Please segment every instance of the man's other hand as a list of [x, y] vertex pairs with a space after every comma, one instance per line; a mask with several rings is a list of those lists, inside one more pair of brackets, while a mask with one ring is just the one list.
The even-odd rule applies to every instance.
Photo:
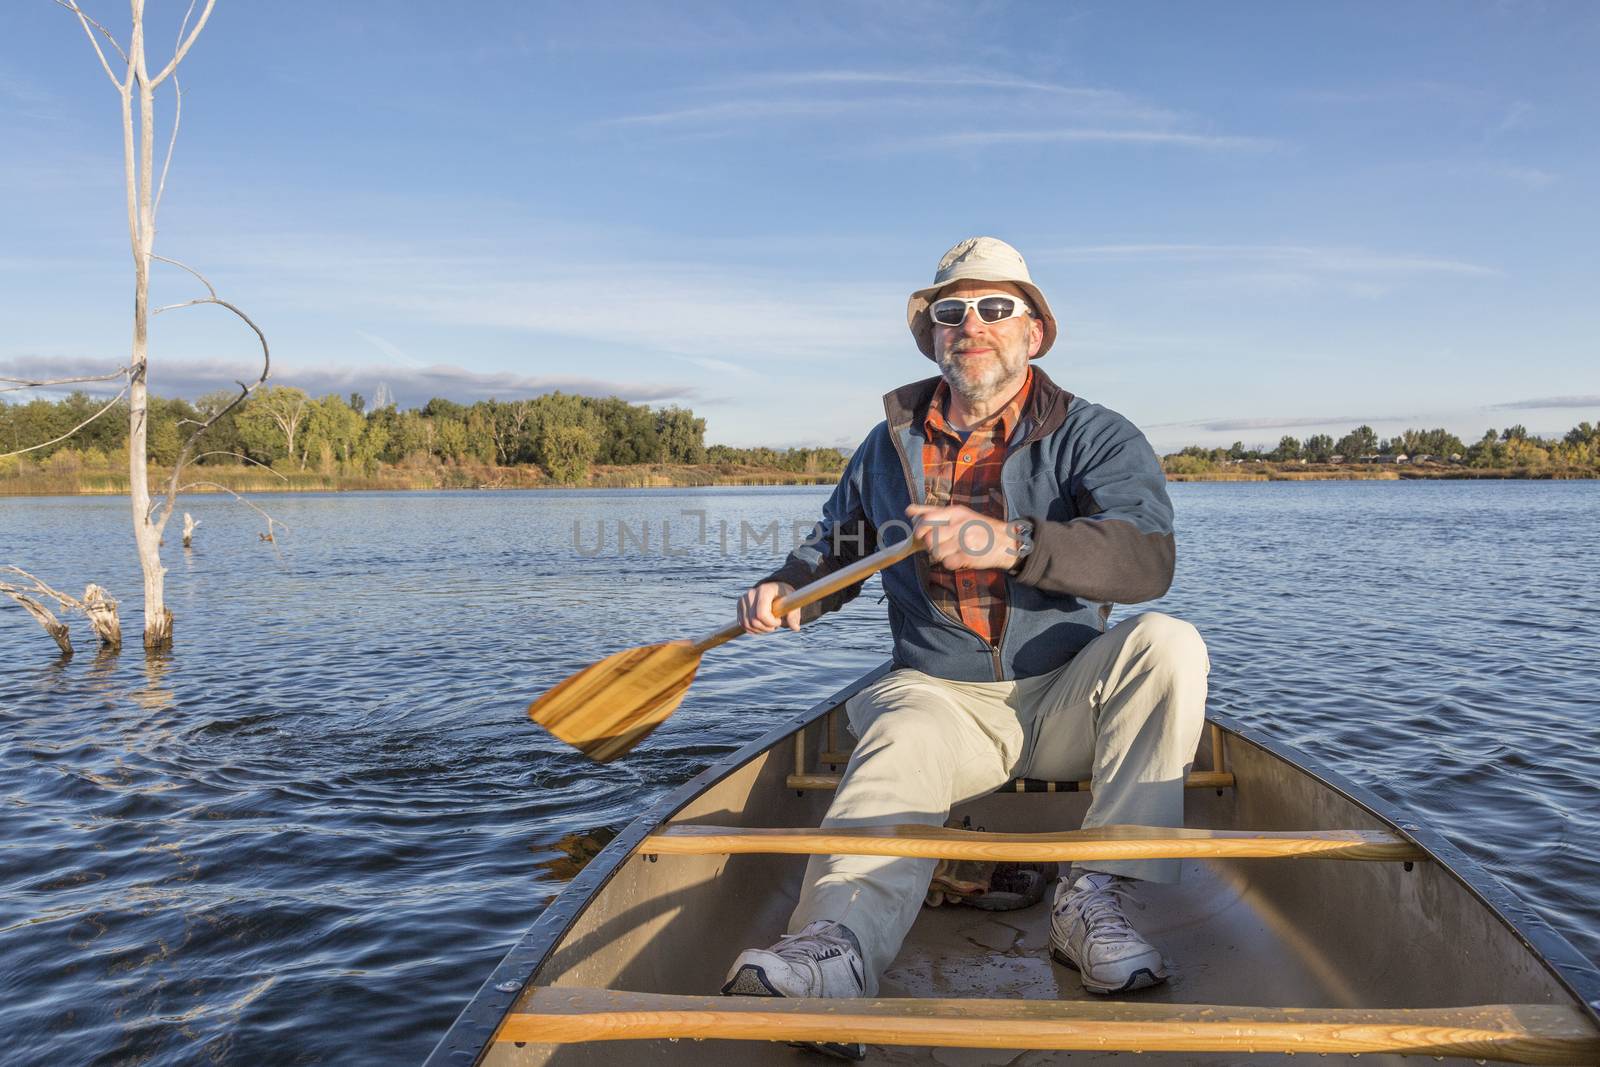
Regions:
[[738, 620], [747, 633], [762, 634], [774, 632], [782, 625], [793, 631], [799, 631], [801, 625], [799, 608], [784, 614], [781, 620], [773, 614], [772, 607], [775, 601], [792, 593], [794, 589], [791, 585], [781, 582], [766, 582], [747, 590], [738, 601]]
[[949, 570], [984, 569], [1009, 569], [1017, 562], [1021, 542], [1007, 521], [991, 518], [964, 506], [956, 505], [942, 506], [910, 505], [905, 513], [914, 525], [912, 537], [925, 546], [932, 561]]

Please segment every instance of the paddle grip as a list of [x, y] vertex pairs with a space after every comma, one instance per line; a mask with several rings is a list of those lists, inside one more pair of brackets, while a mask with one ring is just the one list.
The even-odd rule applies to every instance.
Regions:
[[[880, 550], [776, 600], [772, 606], [772, 614], [779, 618], [794, 610], [803, 608], [841, 590], [861, 582], [875, 573], [911, 556], [925, 547], [910, 537]], [[736, 622], [695, 643], [695, 649], [702, 653], [745, 633], [743, 626]]]

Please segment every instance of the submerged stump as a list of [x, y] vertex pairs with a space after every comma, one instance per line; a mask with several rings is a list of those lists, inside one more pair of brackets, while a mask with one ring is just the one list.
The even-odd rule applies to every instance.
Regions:
[[85, 589], [82, 601], [83, 609], [102, 646], [113, 651], [120, 650], [122, 643], [122, 636], [117, 609], [117, 602], [104, 588], [90, 582]]

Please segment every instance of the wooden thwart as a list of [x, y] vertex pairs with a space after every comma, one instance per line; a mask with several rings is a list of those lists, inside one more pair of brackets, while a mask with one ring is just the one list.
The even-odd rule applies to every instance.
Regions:
[[1423, 849], [1387, 831], [1347, 830], [1267, 832], [1113, 825], [1083, 830], [1025, 834], [981, 832], [913, 824], [856, 828], [785, 828], [670, 825], [647, 837], [638, 848], [642, 854], [745, 854], [863, 855], [985, 861], [1044, 862], [1170, 858], [1252, 858], [1309, 856], [1354, 860], [1413, 861], [1427, 858]]
[[1427, 1009], [1322, 1009], [1150, 1004], [1115, 1001], [1039, 1001], [956, 999], [804, 999], [683, 996], [578, 988], [536, 987], [498, 1029], [495, 1041], [553, 1043], [667, 1038], [847, 1042], [905, 1046], [1110, 1051], [1265, 1053], [1388, 1053], [1459, 1057], [1531, 1064], [1591, 1063], [1600, 1058], [1600, 1031], [1574, 1006], [1503, 1004]]
[[[1091, 792], [1092, 782], [1088, 780], [1066, 781], [1054, 781], [1034, 779], [1014, 779], [995, 791], [998, 793], [1048, 793]], [[788, 788], [802, 791], [838, 789], [842, 774], [802, 773], [787, 775], [786, 784]], [[1235, 787], [1235, 779], [1232, 773], [1205, 771], [1195, 771], [1186, 776], [1184, 785], [1186, 789], [1222, 789]], [[823, 753], [823, 761], [827, 762], [827, 756], [836, 754]]]

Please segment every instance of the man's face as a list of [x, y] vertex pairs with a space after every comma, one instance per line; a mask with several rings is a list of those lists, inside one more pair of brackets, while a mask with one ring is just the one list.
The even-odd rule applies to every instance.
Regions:
[[[960, 327], [932, 326], [936, 362], [949, 386], [967, 402], [982, 403], [1017, 387], [1026, 371], [1028, 361], [1043, 342], [1043, 324], [1033, 316], [1019, 316], [993, 323], [984, 323], [970, 308]], [[1026, 297], [1017, 286], [1002, 282], [960, 281], [940, 291], [939, 297], [953, 296], [971, 298], [994, 294], [1010, 295], [1026, 301]]]

